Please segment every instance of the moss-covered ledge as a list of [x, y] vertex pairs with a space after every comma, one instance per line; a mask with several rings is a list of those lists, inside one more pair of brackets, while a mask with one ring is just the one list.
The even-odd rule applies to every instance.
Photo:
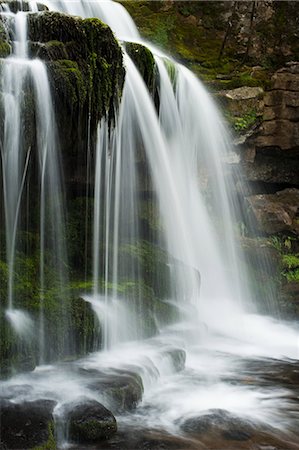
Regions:
[[130, 42], [126, 42], [126, 50], [128, 54], [135, 64], [138, 69], [148, 88], [152, 92], [154, 88], [155, 70], [155, 62], [154, 57], [151, 51], [145, 46], [138, 43]]
[[28, 13], [29, 52], [30, 57], [43, 59], [47, 65], [55, 109], [60, 139], [61, 153], [65, 169], [66, 182], [74, 183], [77, 191], [75, 180], [79, 179], [78, 166], [85, 173], [87, 146], [93, 149], [95, 144], [97, 124], [102, 117], [107, 116], [112, 119], [122, 93], [125, 73], [123, 65], [123, 59], [122, 50], [110, 28], [98, 19], [86, 19], [56, 12], [45, 11], [40, 13]]
[[124, 71], [122, 61], [122, 51], [110, 28], [98, 19], [85, 19], [55, 12], [45, 12], [36, 14], [28, 14], [28, 24], [30, 44], [30, 52], [32, 57], [38, 57], [47, 61], [52, 77], [54, 96], [59, 102], [63, 101], [68, 110], [73, 113], [85, 108], [89, 110], [95, 122], [105, 115], [118, 99], [121, 93], [124, 79]]

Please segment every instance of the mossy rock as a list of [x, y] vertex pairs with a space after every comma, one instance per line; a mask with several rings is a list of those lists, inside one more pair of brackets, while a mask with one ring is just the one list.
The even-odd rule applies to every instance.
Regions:
[[155, 69], [155, 61], [153, 55], [150, 50], [146, 47], [140, 44], [134, 43], [126, 43], [126, 50], [128, 54], [131, 58], [137, 67], [149, 90], [152, 92], [154, 87]]
[[0, 58], [4, 58], [8, 57], [11, 53], [11, 48], [10, 44], [6, 41], [2, 40], [0, 40]]
[[73, 405], [69, 405], [70, 411], [68, 415], [69, 427], [69, 434], [71, 441], [79, 443], [95, 443], [95, 442], [107, 439], [117, 432], [117, 427], [116, 421], [112, 413], [99, 403], [95, 401], [86, 399], [81, 404]]
[[[86, 173], [84, 166], [86, 162], [87, 140], [94, 149], [96, 137], [96, 130], [99, 120], [103, 117], [108, 117], [111, 121], [121, 96], [125, 73], [123, 66], [122, 51], [110, 28], [98, 19], [85, 19], [55, 12], [43, 12], [38, 14], [32, 13], [28, 15], [28, 33], [30, 42], [29, 47], [32, 56], [37, 56], [45, 61], [48, 68], [61, 144], [65, 166], [73, 173], [74, 169], [73, 164], [82, 167], [82, 171]], [[91, 118], [90, 123], [87, 117]]]
[[53, 435], [54, 425], [53, 412], [56, 402], [51, 400], [43, 399], [16, 404], [9, 401], [1, 400], [0, 417], [0, 433], [4, 444], [4, 448], [15, 449], [54, 450], [56, 447]]

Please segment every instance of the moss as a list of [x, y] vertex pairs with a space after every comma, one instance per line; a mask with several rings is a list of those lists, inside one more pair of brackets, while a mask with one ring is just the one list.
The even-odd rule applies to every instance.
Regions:
[[[48, 61], [56, 107], [61, 119], [57, 122], [65, 124], [68, 119], [68, 127], [72, 126], [78, 128], [75, 118], [88, 111], [92, 118], [92, 126], [95, 127], [101, 117], [107, 114], [112, 114], [113, 109], [121, 94], [124, 77], [124, 70], [122, 64], [122, 53], [119, 45], [110, 29], [98, 19], [85, 19], [54, 12], [44, 12], [40, 14], [30, 14], [28, 19], [29, 37], [33, 43], [33, 48], [37, 47], [38, 56]], [[61, 109], [66, 110], [63, 119]]]
[[299, 282], [299, 254], [286, 254], [282, 256], [282, 265], [283, 269], [282, 273], [285, 278], [286, 278], [288, 282]]
[[126, 43], [126, 50], [129, 55], [132, 59], [137, 67], [145, 82], [150, 91], [153, 91], [154, 85], [155, 65], [155, 61], [153, 56], [150, 50], [144, 46], [136, 43]]
[[246, 114], [245, 114], [241, 117], [233, 117], [232, 119], [234, 130], [238, 133], [243, 133], [259, 123], [260, 119], [257, 114], [255, 110], [253, 110]]
[[52, 40], [46, 43], [34, 42], [29, 42], [29, 53], [32, 58], [36, 57], [41, 59], [53, 61], [60, 60], [64, 60], [68, 58], [68, 51], [66, 45], [62, 42], [56, 40]]
[[57, 446], [56, 440], [54, 434], [54, 423], [52, 422], [50, 422], [48, 426], [48, 437], [49, 435], [47, 442], [46, 442], [40, 446], [35, 447], [31, 450], [57, 450], [58, 447]]
[[0, 58], [4, 58], [10, 55], [11, 51], [11, 46], [6, 41], [0, 40]]
[[70, 60], [60, 60], [49, 63], [49, 67], [51, 75], [53, 90], [58, 91], [62, 102], [66, 104], [71, 111], [82, 108], [86, 100], [87, 94], [87, 89], [86, 82], [84, 79], [84, 75], [78, 66], [77, 62]]

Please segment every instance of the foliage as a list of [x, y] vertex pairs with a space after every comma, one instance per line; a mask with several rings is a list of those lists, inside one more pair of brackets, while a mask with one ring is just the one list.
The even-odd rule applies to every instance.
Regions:
[[248, 130], [249, 128], [255, 124], [258, 118], [257, 115], [256, 111], [252, 110], [252, 111], [248, 113], [241, 117], [237, 117], [234, 122], [234, 127], [235, 131], [239, 132]]
[[282, 271], [283, 275], [287, 280], [289, 282], [299, 282], [299, 254], [286, 254], [288, 255], [283, 255], [282, 261], [284, 270]]

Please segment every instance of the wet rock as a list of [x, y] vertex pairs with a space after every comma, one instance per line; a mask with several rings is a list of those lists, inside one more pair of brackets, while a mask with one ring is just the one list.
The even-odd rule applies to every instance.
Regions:
[[298, 216], [299, 208], [299, 190], [294, 188], [295, 189], [286, 189], [273, 194], [264, 194], [249, 196], [247, 199], [254, 221], [255, 228], [263, 232], [271, 234], [282, 232], [290, 232], [298, 234], [299, 232]]
[[50, 400], [43, 399], [35, 401], [17, 404], [3, 400], [0, 404], [0, 433], [3, 445], [10, 449], [28, 449], [45, 444], [51, 436], [53, 424], [53, 410], [56, 402]]
[[142, 45], [135, 43], [126, 43], [126, 49], [129, 55], [135, 63], [145, 82], [150, 91], [152, 91], [154, 87], [155, 63], [154, 58], [150, 50], [146, 47]]
[[254, 428], [251, 423], [235, 416], [227, 411], [219, 409], [207, 411], [206, 414], [188, 419], [180, 426], [185, 432], [197, 435], [212, 434], [218, 435], [225, 439], [235, 441], [245, 441], [250, 439], [253, 434]]
[[[15, 0], [11, 1], [4, 0], [0, 0], [0, 5], [5, 4], [9, 4], [9, 7], [11, 12], [16, 14], [17, 12], [22, 11], [29, 12], [30, 10], [30, 5], [28, 1], [24, 1], [20, 0], [20, 1]], [[38, 2], [36, 5], [39, 11], [47, 11], [48, 7], [47, 6], [43, 4]]]
[[110, 438], [117, 430], [116, 420], [112, 413], [99, 403], [97, 401], [86, 399], [87, 400], [82, 400], [80, 404], [76, 403], [67, 406], [67, 414], [66, 416], [69, 423], [69, 436], [72, 441], [79, 443], [92, 443]]
[[185, 367], [186, 356], [186, 352], [182, 349], [178, 349], [174, 348], [175, 349], [169, 349], [164, 352], [161, 354], [163, 358], [168, 358], [170, 361], [175, 371], [178, 372], [184, 369]]
[[97, 392], [104, 397], [114, 413], [133, 410], [142, 399], [143, 391], [143, 385], [141, 377], [136, 373], [119, 371], [119, 373], [102, 375], [98, 380], [91, 382], [88, 386], [91, 390]]

